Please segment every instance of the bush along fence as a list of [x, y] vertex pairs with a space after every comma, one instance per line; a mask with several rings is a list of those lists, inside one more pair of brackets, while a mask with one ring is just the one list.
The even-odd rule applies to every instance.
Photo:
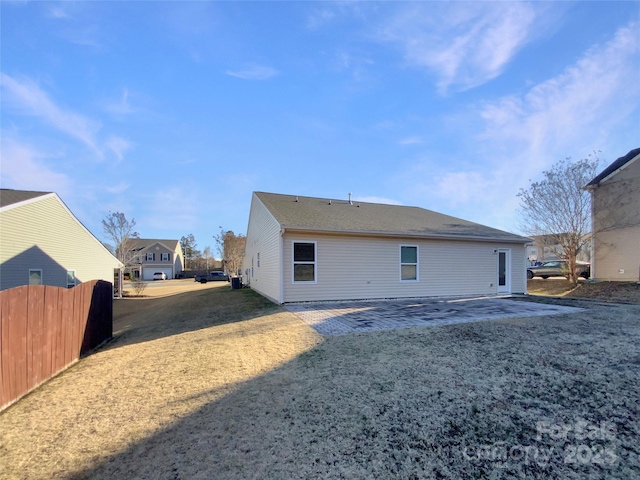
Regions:
[[22, 286], [0, 292], [0, 411], [7, 407], [38, 386], [77, 361], [80, 357], [112, 337], [113, 325], [112, 283], [100, 280], [94, 280], [69, 289], [50, 286]]

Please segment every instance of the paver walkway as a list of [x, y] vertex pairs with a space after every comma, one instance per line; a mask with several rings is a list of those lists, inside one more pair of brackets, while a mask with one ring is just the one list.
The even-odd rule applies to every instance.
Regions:
[[472, 299], [408, 299], [306, 303], [287, 304], [285, 307], [321, 334], [326, 336], [347, 334], [357, 332], [367, 332], [415, 326], [434, 326], [509, 318], [526, 317], [577, 312], [580, 308], [512, 300], [504, 298], [476, 298]]

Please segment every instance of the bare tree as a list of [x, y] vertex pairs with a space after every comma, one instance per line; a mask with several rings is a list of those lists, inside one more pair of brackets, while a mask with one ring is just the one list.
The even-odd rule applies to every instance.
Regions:
[[523, 218], [523, 230], [530, 236], [546, 236], [555, 240], [557, 246], [552, 248], [552, 252], [559, 258], [567, 262], [568, 268], [567, 275], [571, 283], [577, 283], [578, 279], [576, 272], [576, 258], [581, 248], [587, 244], [591, 225], [590, 195], [584, 188], [596, 174], [599, 160], [595, 153], [588, 158], [573, 162], [568, 159], [556, 163], [550, 170], [543, 172], [543, 180], [536, 182], [532, 182], [527, 190], [521, 189], [518, 194]]
[[232, 231], [226, 231], [220, 227], [220, 233], [214, 236], [218, 249], [223, 261], [223, 264], [227, 272], [231, 275], [237, 275], [242, 266], [242, 263], [244, 258], [246, 242], [246, 237], [241, 234], [237, 235]]
[[131, 287], [134, 293], [134, 296], [139, 297], [141, 297], [143, 293], [146, 288], [147, 284], [139, 278], [138, 278], [131, 280]]
[[210, 246], [206, 246], [203, 250], [203, 255], [205, 262], [207, 272], [208, 271], [209, 271], [210, 260], [211, 256], [211, 248]]
[[113, 243], [113, 251], [118, 259], [127, 267], [133, 261], [131, 256], [129, 255], [131, 247], [131, 240], [139, 237], [139, 233], [134, 230], [136, 224], [135, 219], [127, 220], [125, 214], [120, 212], [110, 212], [102, 222], [104, 232]]

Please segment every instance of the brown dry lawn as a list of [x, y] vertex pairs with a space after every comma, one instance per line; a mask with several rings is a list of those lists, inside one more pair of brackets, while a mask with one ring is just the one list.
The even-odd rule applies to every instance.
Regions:
[[[178, 295], [116, 301], [114, 341], [0, 414], [0, 478], [390, 478], [640, 478], [640, 305], [605, 304], [562, 299], [548, 300], [586, 308], [582, 313], [322, 338], [294, 316], [248, 290], [231, 290], [227, 284], [208, 284]], [[537, 438], [538, 421], [547, 429]], [[587, 437], [575, 431], [586, 425]]]

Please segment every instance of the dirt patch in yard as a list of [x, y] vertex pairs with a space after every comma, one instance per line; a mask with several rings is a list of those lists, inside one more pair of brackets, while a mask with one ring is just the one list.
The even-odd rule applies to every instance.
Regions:
[[529, 294], [533, 295], [554, 296], [561, 296], [569, 298], [582, 299], [590, 299], [604, 302], [623, 303], [640, 304], [640, 284], [635, 282], [593, 282], [581, 280], [575, 288], [568, 280], [560, 278], [552, 278], [547, 280], [539, 279], [528, 280], [527, 286]]
[[0, 414], [0, 478], [205, 478], [228, 479], [263, 478], [559, 478], [565, 479], [640, 478], [640, 396], [637, 385], [640, 362], [640, 306], [573, 301], [587, 311], [550, 317], [518, 318], [442, 327], [429, 327], [322, 338], [294, 316], [247, 290], [216, 289], [153, 300], [133, 310], [118, 310], [118, 338], [108, 346]]

